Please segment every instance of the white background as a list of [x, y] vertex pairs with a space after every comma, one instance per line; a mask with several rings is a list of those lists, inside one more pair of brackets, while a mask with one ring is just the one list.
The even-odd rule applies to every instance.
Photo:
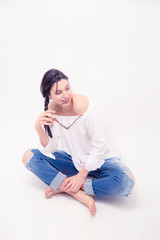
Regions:
[[[67, 239], [105, 239], [116, 240], [137, 239], [156, 240], [160, 239], [160, 209], [159, 205], [160, 201], [159, 187], [160, 179], [159, 169], [160, 153], [159, 141], [160, 129], [160, 99], [159, 95], [160, 65], [160, 4], [158, 0], [111, 0], [85, 0], [78, 1], [70, 0], [66, 1], [62, 0], [0, 0], [0, 96], [1, 122], [0, 129], [1, 139], [0, 164], [1, 168], [0, 181], [1, 196], [0, 201], [0, 238], [4, 240]], [[43, 109], [43, 99], [40, 93], [39, 88], [43, 74], [51, 68], [56, 68], [64, 72], [69, 78], [73, 92], [94, 96], [95, 99], [101, 103], [105, 111], [110, 114], [110, 119], [126, 163], [134, 173], [136, 180], [136, 186], [128, 198], [114, 198], [104, 197], [95, 199], [97, 212], [95, 217], [91, 217], [87, 208], [67, 194], [59, 194], [48, 200], [44, 198], [44, 192], [46, 185], [24, 167], [21, 161], [23, 153], [26, 149], [37, 147], [38, 137], [33, 125]]]

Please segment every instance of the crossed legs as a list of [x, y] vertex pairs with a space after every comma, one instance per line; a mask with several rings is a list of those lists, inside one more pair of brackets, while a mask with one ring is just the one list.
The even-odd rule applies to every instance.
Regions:
[[61, 192], [64, 192], [72, 196], [79, 201], [84, 204], [88, 206], [91, 213], [93, 216], [95, 213], [95, 205], [93, 197], [95, 195], [96, 197], [101, 196], [128, 196], [130, 193], [134, 185], [134, 178], [130, 170], [120, 162], [120, 159], [114, 158], [107, 159], [100, 169], [90, 172], [91, 179], [87, 179], [81, 189], [77, 192], [71, 192], [65, 191], [64, 186], [66, 178], [77, 174], [78, 172], [74, 166], [71, 156], [63, 151], [58, 151], [54, 153], [55, 160], [44, 155], [37, 149], [33, 149], [25, 152], [22, 160], [26, 167], [31, 171], [44, 182], [49, 186], [45, 191], [45, 197], [49, 198]]
[[[49, 186], [46, 188], [45, 192], [45, 196], [47, 199], [50, 198], [55, 195], [59, 193], [65, 192], [66, 193], [72, 196], [80, 202], [88, 206], [89, 210], [91, 214], [91, 215], [95, 215], [96, 208], [95, 207], [95, 202], [92, 196], [87, 195], [84, 190], [84, 184], [82, 187], [78, 192], [69, 192], [64, 190], [65, 178], [58, 188], [59, 189], [55, 190]], [[34, 154], [31, 150], [27, 150], [24, 154], [22, 160], [23, 164], [26, 166], [30, 161], [34, 155]], [[46, 164], [46, 162], [43, 163]]]

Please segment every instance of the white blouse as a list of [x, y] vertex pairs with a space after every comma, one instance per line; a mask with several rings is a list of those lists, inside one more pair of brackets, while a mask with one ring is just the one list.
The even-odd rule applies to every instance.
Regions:
[[[110, 126], [106, 117], [102, 112], [106, 109], [101, 109], [101, 106], [96, 103], [93, 99], [89, 98], [89, 105], [87, 111], [81, 116], [63, 116], [55, 115], [55, 118], [60, 122], [58, 123], [56, 120], [50, 128], [52, 133], [52, 138], [49, 137], [49, 143], [45, 148], [39, 141], [38, 149], [45, 155], [54, 159], [55, 159], [53, 153], [60, 148], [61, 149], [71, 155], [74, 165], [79, 172], [84, 165], [88, 171], [97, 170], [103, 164], [105, 159], [112, 157], [116, 157], [121, 158], [118, 146], [113, 136]], [[60, 123], [67, 127], [74, 123], [68, 130], [63, 127], [59, 124]]]

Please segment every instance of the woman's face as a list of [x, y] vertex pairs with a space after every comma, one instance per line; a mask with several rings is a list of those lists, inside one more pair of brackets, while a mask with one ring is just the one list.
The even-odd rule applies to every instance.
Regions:
[[56, 103], [60, 105], [60, 104], [64, 103], [63, 106], [67, 106], [70, 105], [72, 98], [72, 91], [69, 83], [68, 80], [64, 79], [62, 79], [56, 83], [53, 84], [51, 89], [50, 92], [50, 96], [49, 94], [50, 99], [53, 99]]

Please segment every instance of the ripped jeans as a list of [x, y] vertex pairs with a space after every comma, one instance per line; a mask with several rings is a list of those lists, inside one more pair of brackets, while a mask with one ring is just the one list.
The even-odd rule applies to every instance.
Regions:
[[[100, 168], [94, 171], [89, 172], [84, 185], [86, 195], [101, 196], [128, 196], [133, 188], [135, 184], [134, 178], [132, 172], [123, 164], [119, 158], [113, 157], [105, 160], [105, 161]], [[54, 153], [55, 159], [50, 158], [44, 155], [37, 149], [31, 149], [30, 151], [34, 154], [25, 164], [26, 167], [44, 182], [56, 191], [66, 177], [69, 177], [77, 174], [78, 172], [73, 163], [71, 155], [70, 155], [63, 151], [59, 150]]]

